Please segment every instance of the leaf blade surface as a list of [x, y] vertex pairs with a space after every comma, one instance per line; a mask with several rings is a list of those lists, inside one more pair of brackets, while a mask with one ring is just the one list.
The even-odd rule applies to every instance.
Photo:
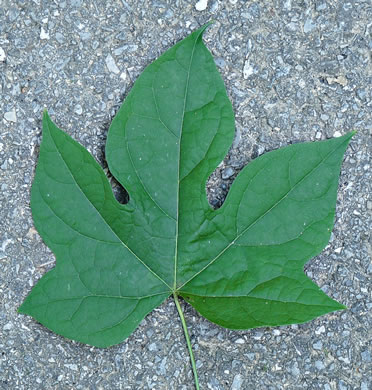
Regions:
[[41, 279], [18, 311], [31, 315], [50, 329], [69, 338], [100, 347], [117, 344], [130, 335], [144, 317], [172, 294], [181, 296], [212, 322], [232, 329], [247, 329], [259, 326], [272, 326], [308, 321], [318, 316], [345, 307], [324, 294], [303, 272], [304, 263], [324, 249], [333, 226], [339, 173], [343, 155], [352, 134], [332, 140], [294, 145], [265, 154], [248, 164], [236, 178], [222, 207], [217, 210], [212, 210], [206, 198], [206, 180], [226, 155], [234, 134], [234, 115], [222, 81], [211, 55], [202, 40], [205, 25], [171, 48], [143, 71], [110, 125], [106, 147], [106, 155], [110, 171], [129, 193], [129, 204], [121, 205], [116, 201], [104, 172], [91, 155], [79, 144], [56, 127], [46, 113], [43, 119], [43, 139], [32, 192], [31, 206], [36, 227], [45, 242], [56, 255], [58, 265]]
[[129, 207], [121, 205], [114, 199], [111, 188], [101, 168], [84, 148], [56, 127], [45, 112], [43, 120], [43, 139], [35, 178], [32, 189], [31, 204], [35, 225], [45, 241], [57, 256], [57, 266], [40, 280], [18, 310], [22, 313], [29, 314], [55, 332], [76, 340], [98, 346], [107, 346], [120, 342], [124, 336], [130, 334], [147, 313], [164, 301], [170, 295], [170, 288], [129, 248], [126, 240], [121, 238], [121, 226], [118, 222], [118, 215], [128, 223], [132, 216], [132, 212]]
[[[267, 325], [281, 325], [298, 322], [304, 322], [330, 311], [345, 309], [345, 307], [329, 298], [303, 274], [303, 266], [311, 258], [320, 253], [328, 241], [333, 225], [340, 167], [344, 152], [353, 134], [351, 133], [342, 137], [320, 142], [297, 144], [268, 153], [256, 159], [245, 167], [233, 184], [224, 204], [209, 221], [215, 228], [206, 225], [205, 231], [223, 230], [227, 240], [225, 246], [180, 288], [180, 294], [202, 314], [213, 322], [226, 326], [231, 322], [231, 327], [239, 329], [260, 326], [260, 320], [254, 321], [253, 316], [264, 318]], [[213, 235], [200, 232], [203, 239], [197, 241], [202, 245], [214, 247]], [[240, 318], [244, 300], [246, 304], [244, 312], [247, 317], [239, 326], [234, 315]], [[229, 223], [226, 219], [227, 209], [231, 209], [228, 214], [236, 217]], [[257, 306], [261, 307], [262, 313], [257, 314]], [[284, 317], [278, 313], [291, 313]]]

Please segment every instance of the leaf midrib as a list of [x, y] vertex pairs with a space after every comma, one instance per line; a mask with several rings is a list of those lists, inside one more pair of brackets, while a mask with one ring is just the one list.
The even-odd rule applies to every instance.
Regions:
[[176, 213], [177, 211], [176, 220], [175, 252], [174, 261], [174, 279], [173, 292], [177, 292], [177, 271], [178, 249], [179, 223], [179, 205], [180, 183], [180, 169], [181, 151], [182, 137], [183, 133], [184, 119], [186, 107], [186, 103], [188, 95], [190, 75], [191, 67], [194, 55], [196, 44], [200, 36], [202, 35], [203, 31], [202, 31], [196, 36], [191, 54], [189, 65], [187, 72], [187, 77], [185, 90], [185, 94], [182, 113], [182, 117], [180, 125], [181, 126], [180, 131], [180, 135], [178, 149], [178, 156], [177, 179], [177, 202]]

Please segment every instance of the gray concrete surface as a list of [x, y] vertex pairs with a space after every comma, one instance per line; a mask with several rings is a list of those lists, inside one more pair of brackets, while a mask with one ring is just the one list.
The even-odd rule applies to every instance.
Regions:
[[149, 315], [129, 339], [118, 346], [101, 350], [67, 340], [52, 333], [30, 318], [16, 313], [17, 307], [40, 277], [53, 266], [54, 258], [34, 229], [29, 206], [30, 190], [40, 143], [42, 110], [46, 106], [57, 124], [89, 149], [102, 164], [105, 139], [110, 120], [141, 70], [165, 50], [195, 28], [212, 19], [216, 22], [205, 35], [205, 41], [214, 55], [236, 112], [236, 137], [231, 152], [207, 184], [210, 200], [216, 207], [222, 202], [234, 176], [250, 160], [265, 152], [294, 142], [325, 139], [354, 129], [358, 131], [347, 152], [340, 181], [336, 223], [331, 241], [323, 253], [306, 266], [306, 273], [331, 296], [348, 306], [349, 310], [325, 316], [306, 324], [239, 332], [225, 330], [203, 319], [190, 306], [185, 308], [195, 350], [202, 389], [261, 390], [291, 389], [338, 390], [371, 390], [371, 244], [369, 240], [371, 225], [371, 150], [372, 12], [370, 0], [296, 0], [259, 1], [225, 0], [196, 1], [166, 0], [0, 0], [0, 230], [0, 389], [15, 389], [106, 389], [193, 389], [193, 380], [181, 326], [171, 299]]

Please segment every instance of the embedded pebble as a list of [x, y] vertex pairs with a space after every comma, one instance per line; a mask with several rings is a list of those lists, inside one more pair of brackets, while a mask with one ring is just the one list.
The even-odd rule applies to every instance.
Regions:
[[208, 4], [208, 0], [199, 0], [195, 5], [195, 9], [198, 11], [203, 11], [207, 8]]
[[304, 32], [307, 33], [311, 32], [316, 26], [315, 22], [314, 24], [312, 20], [313, 19], [307, 18], [309, 19], [306, 19], [304, 26]]
[[81, 115], [83, 111], [82, 108], [83, 107], [79, 104], [77, 104], [74, 109], [74, 111], [77, 115]]
[[78, 371], [78, 367], [77, 364], [64, 364], [65, 367], [69, 369], [74, 371]]
[[44, 29], [44, 27], [41, 27], [40, 35], [40, 39], [43, 40], [49, 40], [50, 38], [49, 32]]
[[119, 68], [117, 66], [113, 57], [112, 57], [110, 53], [109, 56], [108, 54], [105, 60], [106, 64], [106, 65], [109, 71], [115, 74], [119, 74], [120, 72]]
[[226, 180], [227, 179], [233, 176], [235, 172], [234, 171], [231, 167], [229, 167], [227, 168], [222, 171], [222, 176], [221, 174], [222, 179]]
[[4, 62], [6, 58], [6, 55], [4, 50], [1, 46], [0, 49], [0, 62]]
[[231, 390], [238, 390], [242, 389], [243, 380], [244, 380], [242, 375], [238, 374], [239, 375], [235, 375], [231, 388]]
[[13, 324], [10, 322], [8, 323], [3, 326], [3, 330], [6, 331], [11, 330], [13, 328]]
[[17, 120], [16, 113], [15, 109], [11, 109], [13, 110], [9, 111], [4, 114], [4, 118], [9, 122], [16, 122]]
[[244, 66], [243, 71], [243, 75], [244, 79], [248, 79], [253, 73], [254, 75], [254, 67], [250, 64], [249, 60], [246, 60]]

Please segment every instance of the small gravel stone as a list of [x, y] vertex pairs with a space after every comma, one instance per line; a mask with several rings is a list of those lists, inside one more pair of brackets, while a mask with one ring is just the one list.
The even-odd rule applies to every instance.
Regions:
[[248, 79], [250, 76], [254, 74], [254, 67], [250, 64], [249, 60], [246, 60], [244, 66], [243, 71], [243, 75], [244, 79]]
[[82, 108], [83, 107], [79, 104], [77, 104], [74, 109], [74, 111], [77, 115], [81, 115], [83, 111]]
[[148, 350], [152, 352], [156, 351], [157, 350], [157, 346], [156, 343], [150, 343], [148, 346]]
[[316, 10], [318, 11], [322, 11], [326, 9], [327, 7], [326, 3], [324, 2], [318, 2], [316, 5]]
[[65, 42], [65, 38], [62, 33], [58, 32], [56, 32], [55, 37], [58, 43], [63, 44]]
[[78, 371], [78, 366], [75, 364], [64, 364], [65, 367], [69, 369], [74, 371]]
[[371, 354], [370, 352], [366, 350], [367, 351], [363, 351], [361, 354], [362, 360], [369, 363], [370, 361], [371, 363]]
[[40, 39], [43, 40], [49, 40], [50, 38], [49, 32], [44, 29], [44, 27], [41, 27], [40, 35]]
[[3, 326], [3, 330], [6, 331], [11, 330], [13, 328], [13, 324], [10, 322], [8, 323]]
[[195, 9], [198, 11], [203, 11], [207, 8], [208, 4], [208, 0], [199, 0], [195, 5]]
[[234, 171], [231, 167], [227, 167], [229, 168], [224, 169], [221, 176], [223, 177], [221, 178], [225, 180], [233, 176], [235, 172]]
[[325, 368], [325, 366], [323, 362], [319, 360], [318, 359], [315, 363], [315, 367], [319, 370], [321, 370]]
[[115, 74], [119, 74], [120, 72], [120, 71], [115, 62], [115, 61], [111, 55], [109, 55], [111, 54], [107, 55], [105, 62], [106, 62], [106, 65], [109, 71]]
[[300, 370], [298, 366], [298, 363], [296, 362], [295, 361], [291, 369], [291, 373], [295, 376], [299, 376], [301, 371]]
[[311, 32], [316, 26], [315, 22], [314, 24], [313, 21], [309, 18], [307, 19], [306, 20], [304, 26], [304, 32], [307, 33]]
[[235, 375], [234, 378], [231, 388], [231, 390], [240, 390], [242, 388], [243, 380], [243, 376], [239, 374], [237, 375]]
[[9, 122], [16, 122], [17, 120], [16, 113], [15, 109], [11, 109], [13, 110], [9, 111], [4, 114], [4, 118]]
[[4, 62], [6, 58], [6, 55], [4, 50], [1, 46], [0, 49], [0, 62]]

